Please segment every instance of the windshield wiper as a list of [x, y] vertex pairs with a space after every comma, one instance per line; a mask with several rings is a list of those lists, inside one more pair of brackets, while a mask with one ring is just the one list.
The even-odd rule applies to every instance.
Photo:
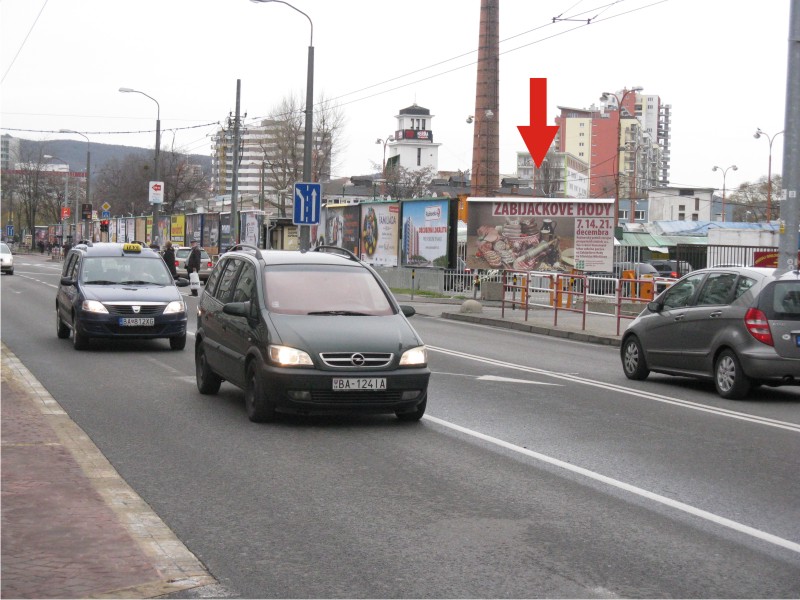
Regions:
[[354, 311], [336, 310], [329, 311], [317, 311], [306, 313], [309, 315], [322, 315], [345, 316], [368, 316], [367, 313]]
[[92, 281], [87, 281], [86, 280], [85, 285], [116, 285], [117, 282], [108, 280], [90, 280]]
[[120, 283], [123, 285], [145, 285], [154, 284], [154, 282], [147, 281], [141, 280], [127, 280]]

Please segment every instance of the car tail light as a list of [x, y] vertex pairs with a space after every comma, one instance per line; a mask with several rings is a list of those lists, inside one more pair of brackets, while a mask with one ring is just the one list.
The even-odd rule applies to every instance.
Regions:
[[755, 308], [749, 308], [745, 316], [745, 324], [748, 331], [756, 340], [768, 345], [773, 346], [774, 344], [767, 318], [764, 312]]
[[213, 266], [211, 261], [209, 261], [208, 260], [207, 265], [208, 268], [212, 268], [212, 266]]
[[675, 271], [672, 271], [670, 275], [670, 277], [675, 279], [679, 278], [679, 273]]
[[177, 260], [175, 260], [175, 266], [178, 267], [179, 265], [179, 261]]

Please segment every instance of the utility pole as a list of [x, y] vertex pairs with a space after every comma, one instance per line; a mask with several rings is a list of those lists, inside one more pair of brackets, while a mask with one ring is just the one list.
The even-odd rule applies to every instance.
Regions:
[[236, 97], [236, 105], [234, 123], [234, 139], [233, 162], [233, 174], [231, 204], [231, 227], [232, 245], [238, 244], [240, 240], [239, 231], [239, 220], [237, 212], [238, 178], [238, 173], [240, 158], [239, 154], [240, 140], [240, 102], [241, 80], [237, 78]]
[[798, 227], [800, 227], [800, 166], [800, 0], [791, 0], [787, 76], [783, 158], [783, 175], [784, 197], [780, 207], [780, 223], [778, 273], [783, 273], [800, 268], [797, 263], [799, 240]]

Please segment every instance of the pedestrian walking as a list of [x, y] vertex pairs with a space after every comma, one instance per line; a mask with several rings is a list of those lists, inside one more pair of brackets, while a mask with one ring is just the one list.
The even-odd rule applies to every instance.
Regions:
[[201, 254], [197, 239], [191, 239], [191, 250], [186, 262], [187, 271], [189, 274], [191, 293], [194, 297], [198, 295], [199, 287], [199, 274], [201, 263]]
[[175, 263], [175, 252], [171, 241], [167, 240], [164, 245], [164, 251], [162, 257], [166, 264], [169, 270], [172, 275], [173, 279], [177, 279], [177, 269]]

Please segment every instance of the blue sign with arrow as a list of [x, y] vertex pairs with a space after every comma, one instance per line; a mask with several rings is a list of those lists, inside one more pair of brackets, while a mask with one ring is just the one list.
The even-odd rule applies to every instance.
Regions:
[[294, 201], [293, 224], [298, 225], [318, 225], [320, 221], [321, 203], [321, 183], [298, 182], [294, 184]]

